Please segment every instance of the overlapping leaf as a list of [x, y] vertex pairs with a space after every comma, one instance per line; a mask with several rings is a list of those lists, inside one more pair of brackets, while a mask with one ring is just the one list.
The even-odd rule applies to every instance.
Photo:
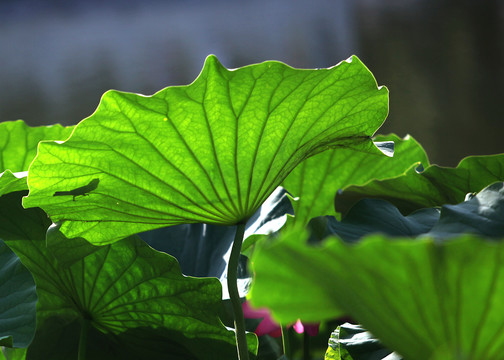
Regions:
[[378, 340], [370, 333], [358, 325], [346, 323], [340, 326], [334, 331], [333, 331], [329, 340], [329, 345], [325, 355], [325, 360], [403, 360], [400, 356], [383, 347]]
[[[374, 233], [381, 233], [392, 237], [405, 236], [416, 236], [423, 235], [441, 239], [467, 232], [474, 233], [490, 237], [504, 236], [504, 205], [500, 195], [501, 183], [495, 183], [469, 199], [457, 205], [445, 205], [440, 208], [427, 208], [418, 210], [406, 216], [402, 215], [395, 206], [386, 201], [378, 199], [362, 199], [339, 221], [333, 217], [317, 218], [309, 224], [319, 239], [332, 235], [336, 235], [348, 242], [356, 241], [365, 236]], [[318, 239], [312, 235], [311, 240]]]
[[0, 173], [0, 196], [13, 192], [19, 191], [28, 190], [27, 181], [27, 171], [14, 173], [9, 170], [5, 170], [4, 172]]
[[425, 166], [429, 165], [426, 153], [416, 140], [408, 136], [402, 139], [393, 134], [386, 136], [379, 136], [373, 139], [377, 142], [385, 142], [394, 141], [394, 157], [379, 156], [370, 152], [358, 152], [348, 149], [336, 149], [323, 152], [305, 160], [291, 172], [282, 184], [292, 196], [299, 199], [293, 202], [296, 223], [306, 224], [311, 218], [324, 215], [336, 215], [334, 208], [334, 198], [338, 190], [353, 185], [361, 185], [374, 179], [382, 179], [394, 177], [401, 174], [410, 168], [412, 164], [421, 163]]
[[[104, 95], [96, 112], [77, 126], [70, 139], [63, 143], [43, 143], [29, 173], [30, 194], [23, 204], [42, 207], [54, 221], [63, 221], [62, 231], [68, 236], [88, 238], [96, 243], [108, 243], [130, 234], [170, 225], [198, 222], [220, 224], [236, 224], [249, 218], [299, 162], [328, 148], [347, 148], [379, 152], [371, 145], [371, 137], [384, 120], [388, 110], [388, 94], [386, 88], [378, 88], [370, 71], [355, 57], [329, 69], [307, 70], [294, 69], [278, 62], [266, 62], [230, 71], [222, 66], [214, 56], [209, 56], [198, 78], [191, 85], [167, 88], [150, 97], [113, 91]], [[96, 178], [99, 182], [97, 188], [87, 191], [84, 187]], [[87, 196], [52, 196], [63, 193]]]
[[[138, 234], [140, 237], [156, 250], [163, 251], [177, 258], [183, 274], [190, 276], [205, 277], [215, 277], [219, 279], [223, 287], [223, 299], [228, 299], [227, 282], [227, 267], [236, 230], [236, 226], [220, 226], [208, 224], [182, 224]], [[287, 213], [292, 213], [292, 207], [284, 189], [278, 188], [266, 201], [246, 224], [245, 237], [255, 234], [268, 234], [279, 230], [285, 222]], [[240, 295], [244, 297], [248, 292], [251, 281], [251, 276], [247, 270], [247, 257], [241, 256], [238, 271], [238, 288]]]
[[28, 170], [30, 164], [36, 156], [38, 143], [43, 140], [64, 140], [70, 136], [74, 126], [64, 127], [58, 124], [49, 126], [30, 127], [21, 120], [16, 121], [9, 121], [0, 123], [0, 170], [4, 170], [8, 169], [12, 172], [19, 172]]
[[[0, 234], [10, 248], [14, 250], [35, 278], [39, 300], [37, 311], [37, 333], [28, 353], [28, 359], [75, 359], [80, 331], [80, 321], [86, 319], [91, 323], [90, 338], [96, 340], [89, 348], [97, 353], [95, 359], [136, 358], [149, 354], [158, 358], [166, 355], [166, 351], [176, 359], [194, 359], [233, 358], [236, 354], [234, 334], [223, 326], [217, 316], [221, 299], [221, 288], [217, 279], [196, 279], [183, 276], [175, 259], [168, 255], [155, 251], [138, 238], [131, 237], [113, 245], [95, 247], [83, 239], [71, 239], [51, 238], [46, 248], [46, 229], [50, 222], [40, 209], [22, 209], [20, 202], [22, 193], [12, 193], [1, 197], [2, 224], [6, 218], [12, 225]], [[248, 339], [251, 352], [256, 348], [256, 342], [253, 337]]]
[[504, 181], [504, 154], [487, 156], [473, 156], [463, 159], [456, 168], [450, 168], [433, 165], [422, 171], [418, 171], [417, 166], [412, 166], [406, 174], [395, 178], [382, 180], [374, 180], [364, 186], [351, 186], [336, 196], [335, 205], [336, 212], [346, 213], [360, 198], [378, 198], [386, 200], [397, 206], [402, 213], [406, 214], [421, 208], [439, 206], [446, 204], [456, 204], [464, 200], [466, 194], [478, 192], [491, 183], [498, 181]]
[[27, 182], [26, 180], [28, 167], [36, 156], [38, 143], [43, 140], [62, 140], [67, 139], [74, 127], [65, 127], [58, 125], [35, 127], [29, 127], [22, 120], [14, 121], [0, 123], [0, 171], [4, 171], [0, 175], [0, 196], [15, 191], [28, 190]]
[[[504, 210], [504, 183], [496, 183], [481, 192], [472, 200], [459, 206], [460, 211], [454, 206], [444, 207], [448, 211], [441, 212], [440, 222], [431, 231], [437, 237], [401, 238], [391, 239], [384, 235], [371, 235], [352, 245], [339, 239], [329, 238], [319, 246], [310, 246], [300, 241], [299, 237], [306, 239], [308, 234], [300, 235], [299, 231], [285, 234], [278, 241], [255, 253], [253, 261], [256, 278], [251, 294], [252, 303], [257, 306], [268, 306], [279, 321], [288, 322], [300, 318], [309, 322], [348, 314], [379, 338], [385, 345], [408, 359], [455, 358], [498, 359], [504, 350], [504, 337], [502, 331], [504, 327], [504, 275], [502, 271], [503, 241], [489, 240], [480, 234], [496, 236], [498, 240], [504, 237], [502, 221]], [[460, 222], [459, 231], [466, 232], [471, 222], [486, 223], [488, 229], [470, 227], [473, 234], [455, 235], [455, 218]]]
[[335, 218], [327, 217], [325, 231], [320, 231], [324, 237], [335, 234], [349, 242], [358, 240], [366, 235], [379, 232], [391, 236], [417, 236], [429, 232], [439, 220], [440, 214], [440, 210], [436, 208], [421, 209], [406, 216], [402, 215], [396, 207], [386, 201], [377, 199], [363, 199], [358, 202], [346, 215], [341, 221], [337, 221]]

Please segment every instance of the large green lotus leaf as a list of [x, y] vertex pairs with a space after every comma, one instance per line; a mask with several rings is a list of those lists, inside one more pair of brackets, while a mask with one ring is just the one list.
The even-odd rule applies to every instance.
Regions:
[[[169, 348], [174, 352], [174, 358], [204, 359], [223, 358], [234, 358], [236, 354], [234, 333], [223, 326], [218, 317], [221, 299], [221, 287], [219, 281], [213, 278], [192, 278], [183, 276], [175, 258], [154, 250], [137, 237], [130, 237], [112, 245], [95, 247], [83, 239], [69, 239], [65, 242], [51, 240], [46, 247], [46, 230], [50, 222], [40, 209], [23, 209], [21, 203], [22, 191], [1, 197], [0, 209], [9, 209], [1, 215], [8, 219], [11, 226], [0, 234], [10, 248], [16, 253], [35, 278], [39, 300], [37, 307], [37, 332], [28, 352], [28, 359], [47, 359], [49, 349], [61, 346], [61, 357], [50, 355], [55, 359], [70, 359], [76, 356], [80, 329], [79, 322], [85, 319], [91, 324], [90, 340], [100, 335], [100, 349], [114, 348], [130, 349], [130, 353], [138, 355], [148, 350], [141, 345], [150, 346], [157, 343], [148, 353], [159, 351], [153, 358], [161, 358], [167, 354], [160, 352]], [[62, 254], [58, 246], [63, 246], [70, 260], [60, 261], [53, 254]], [[255, 351], [257, 343], [252, 333], [248, 341], [251, 352]], [[141, 337], [150, 338], [151, 342], [137, 340]], [[91, 340], [88, 347], [92, 348], [94, 344]]]
[[[35, 283], [30, 273], [15, 254], [0, 240], [0, 346], [5, 346], [23, 348], [28, 346], [31, 342], [35, 333], [36, 321], [36, 311], [37, 295], [35, 289]], [[0, 230], [3, 226], [3, 220], [0, 224]]]
[[366, 238], [357, 244], [349, 244], [335, 238], [329, 238], [320, 246], [314, 247], [300, 243], [298, 231], [284, 235], [282, 240], [256, 253], [253, 261], [256, 278], [251, 293], [252, 304], [259, 307], [269, 307], [278, 321], [287, 323], [299, 318], [309, 321], [316, 321], [337, 316], [343, 313], [348, 314], [380, 339], [384, 345], [400, 354], [407, 359], [500, 359], [504, 350], [504, 274], [502, 267], [504, 252], [504, 242], [490, 241], [474, 235], [464, 235], [442, 242], [427, 238], [414, 241], [404, 238], [391, 240], [382, 235], [374, 235]]
[[397, 206], [402, 213], [406, 214], [420, 208], [440, 206], [446, 204], [455, 204], [463, 201], [467, 193], [473, 193], [478, 192], [491, 183], [504, 180], [504, 154], [486, 156], [473, 156], [463, 159], [456, 168], [450, 168], [431, 165], [422, 171], [418, 171], [416, 166], [411, 167], [407, 173], [392, 179], [374, 180], [362, 186], [350, 186], [336, 196], [335, 210], [344, 214], [359, 200], [363, 198], [380, 198], [388, 201]]
[[394, 141], [394, 157], [379, 156], [370, 152], [357, 152], [350, 149], [335, 149], [318, 154], [305, 160], [292, 171], [282, 184], [292, 196], [299, 199], [293, 202], [296, 223], [306, 224], [311, 218], [324, 215], [336, 215], [334, 208], [334, 198], [338, 190], [353, 185], [362, 185], [370, 180], [390, 178], [402, 174], [414, 164], [419, 162], [427, 166], [429, 163], [426, 153], [416, 140], [409, 136], [402, 139], [394, 134], [386, 136], [378, 136], [373, 141], [380, 142]]
[[9, 121], [0, 123], [0, 171], [8, 169], [14, 172], [27, 171], [30, 164], [36, 156], [38, 143], [43, 140], [64, 140], [69, 137], [74, 127], [64, 127], [58, 124], [49, 126], [31, 127], [27, 125], [21, 120]]
[[209, 56], [198, 78], [188, 86], [169, 87], [151, 96], [111, 91], [104, 95], [96, 112], [78, 125], [70, 138], [63, 143], [47, 142], [41, 144], [37, 158], [30, 167], [28, 181], [30, 193], [23, 203], [28, 207], [38, 206], [44, 209], [54, 221], [63, 221], [62, 232], [69, 237], [83, 237], [95, 243], [109, 243], [130, 234], [170, 225], [198, 222], [231, 225], [244, 221], [251, 216], [297, 164], [310, 156], [331, 148], [350, 148], [360, 151], [380, 152], [376, 147], [370, 147], [371, 137], [383, 122], [388, 112], [388, 90], [378, 87], [373, 76], [357, 57], [353, 57], [329, 69], [306, 70], [294, 69], [282, 63], [270, 61], [229, 71], [213, 56]]
[[336, 330], [332, 332], [329, 341], [329, 345], [325, 355], [325, 360], [403, 360], [400, 356], [385, 348], [374, 336], [359, 325], [346, 323], [339, 326]]
[[[353, 243], [370, 234], [381, 233], [389, 237], [428, 237], [443, 241], [467, 232], [490, 238], [504, 238], [504, 183], [496, 183], [489, 186], [470, 199], [456, 205], [446, 205], [439, 209], [423, 209], [404, 217], [392, 204], [382, 200], [372, 199], [362, 200], [339, 222], [332, 218], [315, 218], [327, 220], [309, 223], [312, 227], [310, 238], [313, 242], [331, 235], [338, 235], [344, 242]], [[299, 274], [304, 275], [298, 278], [280, 265], [277, 269], [270, 268], [271, 274], [261, 268], [262, 258], [268, 259], [274, 263], [273, 256], [267, 251], [260, 249], [278, 249], [285, 237], [281, 235], [276, 242], [263, 242], [259, 244], [260, 255], [253, 256], [254, 269], [257, 279], [266, 278], [272, 288], [270, 293], [259, 291], [255, 293], [255, 298], [273, 304], [274, 310], [282, 314], [284, 310], [292, 315], [290, 308], [312, 316], [309, 320], [321, 320], [314, 317], [324, 315], [319, 306], [311, 306], [304, 301], [310, 301], [311, 296], [305, 298], [296, 296], [298, 286], [295, 287], [284, 278], [294, 277], [296, 281], [311, 289], [301, 293], [312, 294], [311, 283], [316, 284], [316, 273], [305, 278], [303, 270], [305, 266], [308, 275], [313, 262], [297, 257], [289, 260], [283, 255], [277, 260], [279, 264], [291, 264], [299, 267]], [[303, 235], [295, 236], [296, 231], [290, 229], [291, 235], [286, 237], [293, 241], [297, 239], [302, 242], [306, 239]], [[340, 316], [338, 307], [329, 306], [330, 311], [335, 312], [336, 316]], [[317, 251], [317, 248], [301, 243], [308, 251]], [[325, 263], [314, 264], [322, 270]], [[319, 289], [322, 293], [321, 298], [328, 297], [323, 295], [327, 289]], [[262, 282], [258, 281], [254, 287], [261, 286]], [[314, 237], [314, 233], [320, 234], [318, 239]], [[279, 283], [273, 285], [275, 277]], [[277, 241], [280, 245], [275, 245]]]
[[[364, 238], [354, 245], [329, 236], [320, 246], [311, 246], [305, 243], [307, 236], [297, 231], [286, 232], [278, 241], [263, 247], [253, 257], [254, 270], [256, 277], [251, 296], [254, 305], [269, 307], [282, 323], [299, 318], [309, 321], [316, 321], [346, 313], [361, 323], [388, 346], [409, 359], [454, 358], [455, 354], [462, 354], [460, 358], [488, 359], [495, 358], [504, 348], [504, 339], [501, 335], [503, 326], [504, 275], [501, 271], [504, 242], [493, 242], [488, 238], [500, 239], [504, 238], [504, 183], [496, 183], [489, 186], [472, 198], [460, 204], [443, 206], [437, 223], [433, 224], [431, 215], [412, 218], [387, 210], [393, 206], [383, 207], [384, 201], [370, 200], [362, 202], [347, 215], [348, 221], [331, 229], [346, 238], [359, 225], [365, 229], [360, 235], [375, 231], [387, 233]], [[401, 237], [394, 241], [389, 237], [401, 234], [422, 235], [414, 239]], [[392, 218], [388, 221], [379, 217], [387, 214]], [[355, 241], [355, 232], [349, 240]], [[371, 214], [374, 208], [376, 220]], [[462, 235], [469, 232], [473, 235]]]
[[28, 190], [27, 179], [28, 171], [14, 173], [9, 170], [5, 170], [4, 172], [0, 173], [0, 196], [12, 192]]

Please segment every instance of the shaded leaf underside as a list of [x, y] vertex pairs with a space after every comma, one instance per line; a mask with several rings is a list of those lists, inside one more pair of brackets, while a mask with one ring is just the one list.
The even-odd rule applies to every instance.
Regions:
[[21, 263], [18, 257], [0, 240], [0, 346], [28, 347], [35, 333], [36, 308], [37, 298], [35, 290], [35, 284], [29, 271]]
[[375, 337], [360, 326], [347, 323], [345, 323], [332, 332], [329, 341], [329, 346], [325, 355], [325, 360], [403, 360], [400, 356], [383, 347]]

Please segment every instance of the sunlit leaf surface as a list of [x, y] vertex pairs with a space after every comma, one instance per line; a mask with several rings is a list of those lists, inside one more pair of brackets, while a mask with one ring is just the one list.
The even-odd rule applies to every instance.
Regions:
[[[395, 135], [379, 136], [373, 139], [378, 142], [394, 141], [394, 157], [381, 156], [375, 153], [363, 151], [359, 152], [349, 149], [335, 149], [318, 154], [305, 160], [292, 171], [282, 184], [292, 196], [299, 199], [293, 202], [296, 223], [306, 224], [313, 217], [325, 215], [336, 215], [334, 208], [334, 199], [338, 190], [353, 185], [361, 185], [374, 179], [381, 179], [394, 177], [403, 173], [414, 164], [419, 162], [426, 166], [428, 165], [427, 155], [421, 146], [411, 136], [402, 139]], [[372, 143], [367, 146], [374, 146]]]
[[30, 127], [20, 120], [16, 121], [0, 122], [0, 196], [15, 191], [28, 190], [26, 177], [28, 168], [30, 164], [36, 156], [38, 143], [43, 140], [63, 140], [68, 138], [74, 126], [66, 127], [57, 125], [34, 127]]
[[36, 155], [38, 143], [43, 140], [64, 140], [70, 136], [74, 126], [64, 127], [58, 124], [47, 126], [31, 127], [27, 125], [21, 120], [15, 121], [0, 122], [0, 171], [8, 169], [14, 172], [26, 171]]
[[333, 148], [380, 152], [372, 144], [371, 137], [383, 122], [388, 112], [388, 93], [386, 88], [379, 88], [369, 70], [355, 56], [329, 69], [306, 70], [294, 69], [282, 63], [271, 61], [232, 70], [224, 68], [214, 56], [209, 56], [198, 79], [188, 86], [169, 87], [151, 96], [111, 91], [104, 95], [96, 112], [78, 125], [69, 140], [63, 143], [43, 143], [29, 173], [30, 196], [23, 202], [26, 207], [42, 207], [54, 221], [63, 221], [62, 232], [69, 237], [83, 237], [95, 243], [108, 243], [130, 234], [170, 225], [199, 222], [232, 225], [248, 219], [285, 178], [294, 167], [303, 160], [324, 150]]
[[11, 192], [19, 191], [28, 190], [27, 181], [27, 171], [14, 173], [9, 170], [6, 170], [2, 173], [0, 173], [0, 196], [7, 194]]

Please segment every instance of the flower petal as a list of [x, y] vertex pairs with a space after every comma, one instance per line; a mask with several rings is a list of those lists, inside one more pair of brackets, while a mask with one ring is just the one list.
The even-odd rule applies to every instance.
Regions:
[[300, 320], [296, 320], [298, 321], [293, 325], [294, 330], [299, 334], [302, 334], [304, 331], [304, 327], [301, 321]]
[[312, 324], [305, 324], [304, 328], [305, 328], [306, 333], [310, 336], [315, 336], [318, 334], [319, 330], [319, 324], [315, 324], [311, 323]]
[[258, 326], [255, 331], [256, 335], [261, 336], [267, 334], [271, 336], [276, 337], [281, 336], [281, 330], [280, 326], [271, 319], [272, 318], [268, 316], [264, 318], [264, 319]]
[[265, 308], [263, 308], [255, 309], [251, 307], [249, 302], [247, 301], [243, 303], [242, 302], [242, 307], [245, 319], [246, 318], [253, 319], [269, 317], [270, 316], [270, 312]]

